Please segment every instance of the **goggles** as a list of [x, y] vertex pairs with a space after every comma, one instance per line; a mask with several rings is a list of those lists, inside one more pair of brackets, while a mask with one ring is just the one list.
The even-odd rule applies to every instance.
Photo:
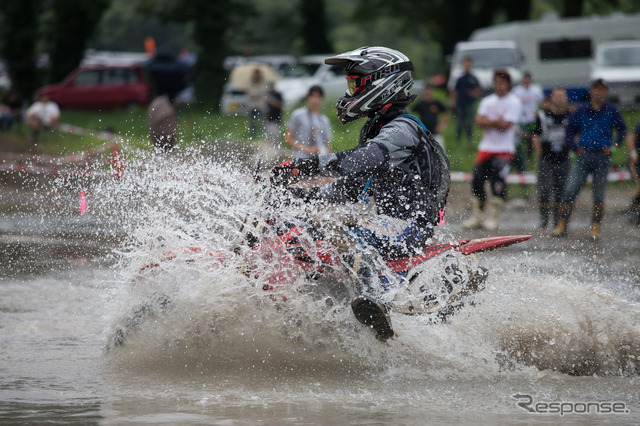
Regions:
[[366, 84], [366, 81], [370, 80], [370, 76], [352, 75], [346, 75], [348, 93], [352, 96], [358, 93], [363, 89]]

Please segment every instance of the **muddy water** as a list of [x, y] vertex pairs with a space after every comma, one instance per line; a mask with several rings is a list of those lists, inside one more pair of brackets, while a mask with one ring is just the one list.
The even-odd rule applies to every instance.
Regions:
[[[82, 179], [34, 177], [7, 178], [3, 181], [0, 223], [0, 422], [4, 424], [35, 424], [51, 422], [70, 424], [342, 424], [509, 423], [638, 424], [640, 416], [640, 229], [627, 225], [619, 211], [631, 195], [627, 188], [612, 188], [601, 241], [588, 241], [588, 193], [583, 194], [567, 240], [552, 240], [536, 229], [536, 213], [532, 203], [524, 207], [508, 204], [499, 235], [534, 233], [530, 242], [481, 256], [480, 263], [491, 271], [485, 291], [446, 324], [431, 324], [419, 316], [392, 316], [398, 337], [383, 346], [356, 322], [347, 309], [300, 295], [283, 306], [259, 291], [236, 269], [213, 268], [207, 263], [176, 263], [141, 280], [138, 273], [142, 266], [158, 260], [167, 249], [190, 246], [231, 247], [240, 222], [257, 204], [256, 188], [248, 171], [198, 154], [130, 161], [127, 175], [117, 182], [98, 172]], [[130, 335], [124, 346], [113, 346], [115, 332], [140, 302], [159, 294], [171, 296], [171, 304]], [[446, 226], [438, 231], [441, 239], [488, 236], [485, 231], [464, 232], [460, 227], [468, 185], [454, 185]], [[83, 188], [88, 195], [88, 213], [80, 216], [78, 193]]]

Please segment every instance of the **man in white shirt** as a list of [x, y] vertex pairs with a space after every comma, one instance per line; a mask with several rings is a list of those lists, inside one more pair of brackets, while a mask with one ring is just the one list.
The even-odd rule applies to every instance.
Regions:
[[60, 111], [58, 106], [55, 102], [51, 101], [48, 94], [41, 94], [31, 106], [27, 110], [25, 114], [27, 124], [30, 130], [30, 143], [35, 144], [38, 133], [43, 129], [50, 129], [55, 127], [60, 117]]
[[[492, 230], [497, 228], [499, 224], [499, 217], [505, 202], [506, 194], [506, 184], [505, 180], [510, 171], [511, 164], [514, 158], [516, 130], [521, 117], [521, 103], [516, 96], [510, 93], [511, 85], [511, 78], [507, 70], [499, 69], [494, 71], [494, 93], [481, 100], [476, 116], [476, 125], [483, 130], [483, 135], [478, 148], [479, 151], [473, 173], [472, 186], [472, 216], [462, 224], [466, 228], [476, 228], [482, 226], [486, 229]], [[489, 180], [493, 196], [488, 200], [484, 185]], [[487, 217], [483, 222], [483, 216], [485, 205], [487, 205]]]
[[532, 152], [532, 132], [535, 126], [537, 109], [544, 98], [543, 92], [540, 86], [536, 84], [532, 84], [532, 76], [529, 72], [525, 72], [521, 81], [521, 84], [513, 88], [512, 92], [520, 101], [522, 105], [521, 116], [519, 121], [520, 129], [520, 135], [516, 142], [516, 156], [513, 163], [514, 167], [518, 172], [522, 172], [526, 171], [526, 159]]

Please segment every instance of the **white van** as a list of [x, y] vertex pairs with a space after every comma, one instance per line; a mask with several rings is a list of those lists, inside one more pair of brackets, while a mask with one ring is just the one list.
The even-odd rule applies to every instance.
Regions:
[[604, 41], [635, 39], [640, 39], [640, 14], [628, 15], [618, 13], [608, 16], [592, 16], [561, 19], [556, 15], [547, 15], [538, 21], [517, 21], [479, 29], [473, 32], [470, 37], [470, 41], [502, 40], [515, 42], [522, 55], [519, 70], [531, 72], [534, 81], [542, 86], [545, 91], [550, 91], [554, 86], [566, 87], [571, 101], [577, 101], [584, 97], [588, 90], [590, 75], [590, 65], [596, 45]]
[[597, 45], [596, 52], [591, 69], [591, 80], [602, 79], [608, 83], [610, 100], [624, 107], [640, 106], [640, 40], [628, 40], [626, 41], [620, 41], [604, 42]]
[[473, 61], [472, 73], [477, 77], [483, 90], [488, 91], [493, 90], [493, 71], [498, 68], [503, 68], [507, 70], [511, 76], [511, 80], [514, 84], [520, 81], [522, 77], [519, 65], [521, 56], [517, 45], [514, 41], [506, 40], [488, 40], [486, 41], [469, 41], [457, 43], [451, 61], [451, 70], [447, 87], [449, 90], [453, 90], [458, 79], [464, 71], [461, 62], [465, 56], [469, 56]]

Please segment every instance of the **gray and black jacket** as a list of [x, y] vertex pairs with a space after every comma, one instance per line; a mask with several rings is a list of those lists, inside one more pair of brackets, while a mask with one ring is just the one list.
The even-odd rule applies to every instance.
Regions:
[[377, 208], [377, 213], [401, 219], [413, 220], [434, 225], [438, 222], [440, 209], [444, 208], [450, 185], [449, 162], [442, 148], [420, 121], [403, 110], [372, 116], [363, 127], [358, 145], [354, 148], [337, 153], [319, 156], [319, 175], [339, 178], [331, 184], [321, 188], [318, 195], [320, 199], [333, 203], [357, 202], [359, 198], [373, 197]]

